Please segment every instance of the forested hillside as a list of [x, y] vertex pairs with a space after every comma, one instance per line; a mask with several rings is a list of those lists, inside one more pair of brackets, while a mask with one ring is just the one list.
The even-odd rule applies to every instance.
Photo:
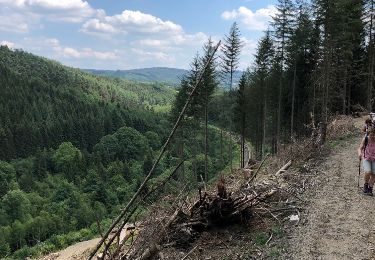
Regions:
[[125, 70], [101, 70], [89, 69], [83, 70], [93, 74], [103, 76], [122, 78], [132, 80], [144, 82], [163, 82], [169, 84], [173, 86], [177, 86], [179, 84], [180, 80], [187, 72], [187, 70], [173, 68], [156, 67], [152, 68], [148, 68]]
[[46, 148], [55, 147], [63, 141], [68, 140], [81, 149], [87, 149], [89, 152], [102, 136], [112, 133], [120, 127], [125, 125], [143, 132], [150, 130], [163, 134], [163, 129], [158, 122], [163, 117], [151, 111], [156, 110], [162, 110], [168, 107], [174, 96], [174, 91], [159, 84], [147, 84], [97, 77], [79, 70], [65, 67], [55, 62], [20, 51], [12, 51], [3, 45], [0, 49], [0, 86], [1, 90], [0, 103], [1, 122], [0, 133], [0, 143], [2, 147], [0, 154], [0, 159], [10, 159], [30, 155], [39, 148]]
[[[162, 179], [168, 180], [162, 192], [182, 192], [206, 183], [213, 177], [237, 166], [244, 167], [248, 160], [245, 151], [250, 151], [255, 159], [262, 159], [268, 154], [282, 152], [285, 146], [311, 135], [320, 126], [324, 142], [325, 127], [331, 116], [337, 114], [349, 114], [363, 108], [374, 109], [374, 53], [373, 2], [368, 1], [314, 0], [308, 3], [303, 1], [279, 0], [273, 22], [258, 43], [254, 61], [242, 75], [237, 85], [240, 54], [244, 47], [238, 25], [234, 22], [220, 46], [209, 37], [200, 53], [193, 57], [188, 71], [180, 78], [177, 90], [167, 87], [162, 83], [142, 83], [111, 77], [100, 77], [18, 50], [13, 51], [3, 45], [0, 49], [0, 257], [22, 258], [59, 249], [75, 241], [97, 235], [101, 226], [106, 227], [141, 186], [140, 194], [146, 194]], [[147, 212], [146, 206], [159, 198], [160, 194], [152, 194], [147, 202], [141, 200], [125, 218]], [[179, 124], [172, 139], [167, 139], [170, 129], [178, 119]], [[158, 155], [161, 159], [154, 172], [149, 171]], [[180, 162], [185, 162], [174, 176], [170, 176]], [[241, 144], [241, 156], [237, 156], [236, 142]], [[160, 149], [166, 140], [171, 141], [166, 149]]]
[[[118, 213], [119, 209], [128, 201], [152, 166], [153, 160], [167, 136], [171, 125], [168, 114], [176, 91], [161, 84], [143, 83], [95, 76], [19, 50], [11, 50], [4, 46], [0, 48], [0, 144], [0, 258], [8, 257], [19, 259], [56, 250], [79, 240], [86, 239], [99, 234], [99, 225], [104, 229]], [[226, 139], [220, 143], [220, 132], [211, 126], [208, 138], [211, 142], [208, 152], [209, 168], [204, 168], [203, 143], [186, 144], [187, 152], [184, 169], [186, 173], [183, 178], [190, 180], [191, 185], [196, 185], [197, 177], [208, 171], [210, 178], [224, 167], [227, 156], [220, 155], [220, 147], [227, 144]], [[173, 145], [161, 161], [153, 175], [151, 184], [172, 172], [178, 161]], [[180, 175], [166, 187], [165, 191], [176, 189]], [[202, 139], [203, 132], [196, 130], [195, 138]], [[149, 201], [157, 198], [159, 194], [154, 194]]]
[[[173, 87], [178, 87], [182, 78], [188, 74], [188, 70], [178, 69], [174, 68], [154, 67], [156, 68], [146, 68], [126, 70], [105, 70], [85, 69], [83, 70], [95, 75], [104, 76], [108, 77], [121, 78], [143, 82], [156, 82], [165, 83]], [[238, 85], [239, 80], [243, 72], [241, 71], [235, 71], [233, 76], [235, 85]], [[228, 90], [228, 86], [224, 84], [221, 84], [221, 87]]]

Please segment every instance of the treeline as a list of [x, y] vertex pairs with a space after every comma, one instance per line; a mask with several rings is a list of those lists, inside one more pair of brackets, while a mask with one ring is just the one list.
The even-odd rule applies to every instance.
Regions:
[[[238, 26], [235, 22], [225, 38], [219, 51], [215, 56], [203, 78], [200, 89], [192, 103], [186, 117], [187, 122], [179, 132], [180, 139], [176, 149], [180, 157], [184, 157], [183, 144], [190, 141], [184, 136], [194, 135], [195, 131], [204, 131], [208, 122], [219, 126], [230, 134], [234, 131], [241, 136], [241, 150], [243, 155], [246, 142], [250, 142], [253, 148], [253, 154], [257, 159], [270, 152], [275, 153], [283, 149], [283, 145], [292, 142], [309, 134], [319, 125], [324, 130], [327, 122], [333, 114], [350, 114], [361, 109], [374, 110], [374, 1], [370, 0], [318, 0], [308, 1], [278, 0], [277, 11], [263, 37], [259, 40], [254, 61], [243, 74], [238, 85], [233, 86], [233, 74], [238, 67], [238, 58], [243, 46]], [[204, 67], [204, 60], [213, 44], [208, 41], [202, 55], [198, 55], [191, 64], [191, 69], [183, 79], [172, 112], [176, 115], [180, 110], [198, 78], [199, 72]], [[228, 86], [228, 93], [216, 89], [219, 84]], [[224, 152], [231, 157], [232, 148], [224, 148]], [[195, 140], [209, 145], [203, 136], [203, 140]], [[242, 154], [241, 160], [243, 167], [245, 158]], [[189, 128], [189, 121], [194, 127]]]
[[254, 63], [243, 75], [237, 92], [235, 114], [236, 130], [245, 138], [251, 141], [255, 148], [255, 153], [258, 158], [269, 152], [276, 152], [281, 149], [283, 143], [290, 142], [311, 132], [311, 128], [322, 122], [323, 128], [330, 116], [336, 114], [349, 114], [360, 106], [370, 110], [374, 108], [373, 95], [374, 54], [373, 1], [351, 0], [347, 1], [335, 0], [314, 0], [308, 3], [303, 1], [279, 0], [277, 7], [278, 12], [273, 18], [269, 28], [259, 42]]
[[120, 127], [125, 125], [134, 128], [143, 133], [150, 130], [162, 135], [166, 133], [159, 122], [163, 116], [152, 112], [169, 106], [175, 95], [174, 91], [159, 84], [139, 84], [122, 80], [101, 78], [73, 69], [65, 67], [55, 62], [20, 51], [12, 51], [4, 46], [0, 46], [0, 146], [0, 159], [7, 160], [20, 157], [25, 157], [34, 153], [38, 147], [43, 148], [57, 147], [61, 142], [68, 140], [81, 149], [91, 150], [102, 136], [112, 133]]

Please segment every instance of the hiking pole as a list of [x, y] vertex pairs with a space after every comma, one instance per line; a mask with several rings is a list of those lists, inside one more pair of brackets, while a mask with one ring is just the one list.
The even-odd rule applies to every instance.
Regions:
[[359, 184], [360, 178], [361, 168], [360, 170], [361, 166], [361, 159], [359, 159], [358, 170], [358, 182], [357, 186], [359, 190]]

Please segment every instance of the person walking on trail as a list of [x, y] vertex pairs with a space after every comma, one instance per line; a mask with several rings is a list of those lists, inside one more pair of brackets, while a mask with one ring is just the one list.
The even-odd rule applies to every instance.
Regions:
[[358, 149], [358, 154], [359, 160], [362, 160], [362, 164], [364, 171], [364, 183], [363, 192], [369, 196], [373, 196], [373, 188], [375, 181], [375, 127], [369, 127], [368, 130], [368, 136], [363, 138], [360, 145]]
[[366, 137], [368, 134], [368, 130], [372, 125], [372, 120], [369, 118], [365, 120], [365, 124], [362, 129], [362, 131], [365, 135]]

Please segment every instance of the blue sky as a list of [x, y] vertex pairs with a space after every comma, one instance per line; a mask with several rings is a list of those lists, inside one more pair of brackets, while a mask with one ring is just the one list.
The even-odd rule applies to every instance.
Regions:
[[240, 30], [242, 39], [245, 44], [241, 54], [240, 65], [242, 70], [251, 64], [258, 40], [267, 28], [272, 15], [276, 12], [275, 5], [277, 0], [120, 0], [0, 0], [0, 45], [7, 45], [12, 48], [20, 49], [58, 61], [65, 65], [81, 68], [108, 69], [128, 69], [150, 67], [171, 67], [187, 69], [195, 54], [201, 51], [203, 45], [210, 36], [216, 42], [224, 37], [228, 33], [233, 22], [237, 22]]

